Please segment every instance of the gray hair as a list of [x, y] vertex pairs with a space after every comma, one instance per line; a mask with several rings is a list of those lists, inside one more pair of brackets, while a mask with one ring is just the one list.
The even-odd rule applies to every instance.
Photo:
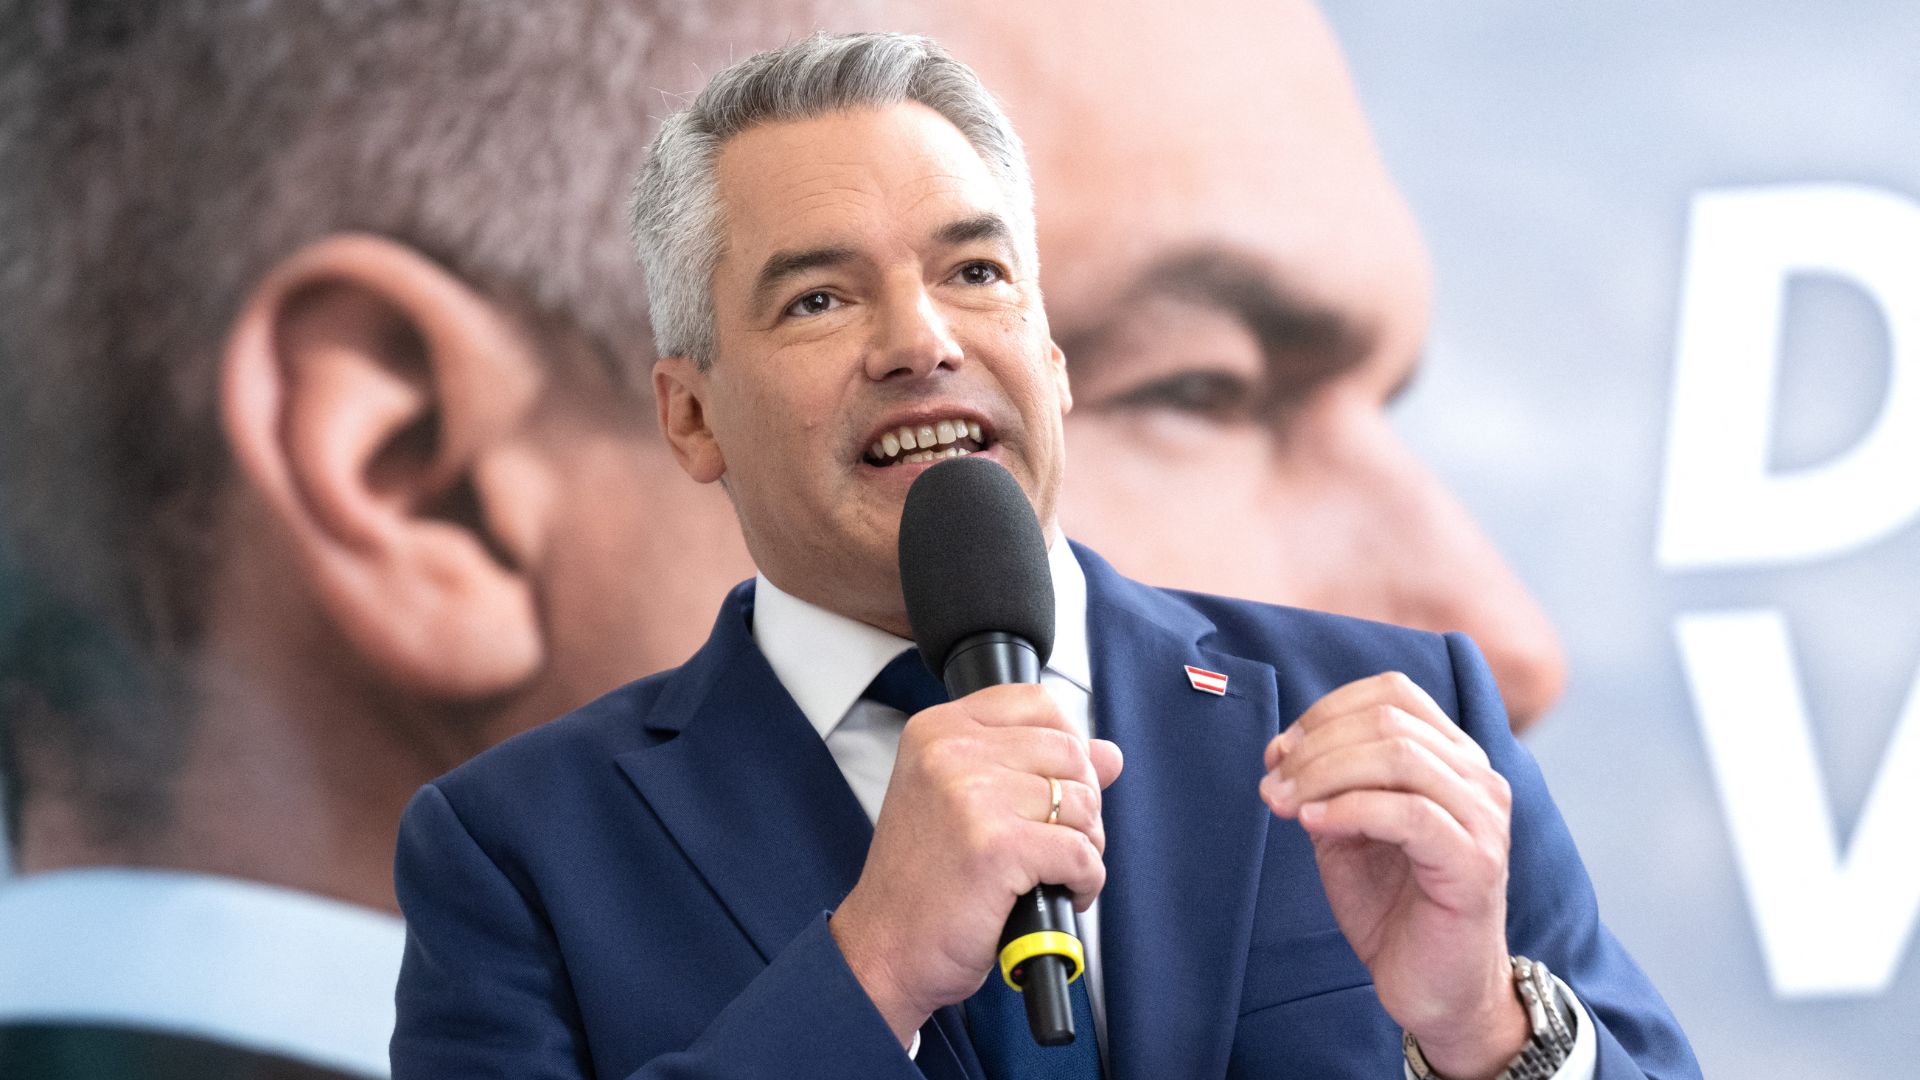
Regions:
[[[548, 331], [602, 354], [610, 377], [643, 394], [648, 334], [641, 279], [623, 235], [627, 184], [668, 84], [697, 76], [696, 62], [744, 39], [775, 39], [811, 22], [809, 0], [780, 4], [678, 0], [548, 0], [539, 4], [446, 0], [0, 0], [0, 410], [0, 561], [13, 556], [43, 614], [4, 621], [19, 641], [0, 645], [1, 689], [13, 681], [67, 712], [54, 732], [99, 767], [147, 783], [154, 736], [124, 717], [90, 717], [43, 644], [60, 636], [31, 629], [96, 624], [99, 654], [147, 660], [187, 653], [201, 633], [207, 580], [223, 546], [217, 518], [232, 466], [217, 413], [221, 345], [246, 296], [278, 261], [329, 232], [370, 231], [409, 244]], [[123, 782], [96, 770], [85, 786], [101, 790]]]
[[998, 103], [969, 68], [926, 37], [891, 33], [816, 34], [794, 44], [754, 55], [717, 73], [689, 106], [668, 119], [651, 145], [647, 164], [635, 183], [631, 209], [631, 235], [645, 272], [657, 354], [693, 358], [703, 369], [714, 360], [713, 273], [724, 251], [724, 222], [717, 189], [717, 160], [729, 139], [760, 124], [802, 120], [842, 110], [915, 102], [928, 106], [952, 123], [978, 152], [1006, 193], [1014, 236], [1023, 258], [1036, 267], [1032, 183], [1022, 145]]

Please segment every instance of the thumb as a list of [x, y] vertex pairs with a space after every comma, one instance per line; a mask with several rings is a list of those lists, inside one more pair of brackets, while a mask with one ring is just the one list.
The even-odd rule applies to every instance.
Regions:
[[1088, 741], [1088, 755], [1102, 789], [1112, 784], [1122, 771], [1124, 764], [1123, 755], [1117, 744], [1105, 739], [1093, 738]]

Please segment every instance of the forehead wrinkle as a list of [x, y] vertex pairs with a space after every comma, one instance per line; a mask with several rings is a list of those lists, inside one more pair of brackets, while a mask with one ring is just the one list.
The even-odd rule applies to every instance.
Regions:
[[935, 174], [919, 178], [903, 186], [902, 194], [909, 200], [904, 208], [908, 214], [922, 212], [930, 202], [958, 199], [970, 203], [974, 201], [967, 196], [969, 184], [966, 178], [951, 174]]

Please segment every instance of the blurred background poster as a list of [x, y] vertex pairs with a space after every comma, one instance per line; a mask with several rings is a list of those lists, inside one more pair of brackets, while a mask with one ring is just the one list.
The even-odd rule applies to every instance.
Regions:
[[1329, 4], [1377, 137], [1433, 248], [1438, 298], [1426, 380], [1407, 395], [1398, 421], [1507, 551], [1565, 638], [1570, 689], [1531, 740], [1585, 854], [1608, 918], [1669, 997], [1711, 1076], [1858, 1076], [1897, 1072], [1920, 997], [1911, 939], [1920, 904], [1920, 617], [1916, 384], [1920, 369], [1920, 146], [1909, 135], [1920, 97], [1912, 59], [1920, 18], [1905, 4], [1689, 3], [1683, 6]]
[[[1889, 1], [1431, 5], [1330, 0], [1323, 6], [1384, 159], [1431, 249], [1435, 300], [1415, 375], [1388, 412], [1393, 433], [1469, 513], [1524, 586], [1500, 614], [1427, 607], [1426, 622], [1469, 625], [1486, 645], [1543, 610], [1564, 649], [1565, 692], [1552, 642], [1488, 649], [1588, 864], [1607, 920], [1669, 999], [1711, 1077], [1902, 1076], [1920, 1000], [1912, 943], [1920, 896], [1920, 391], [1919, 10]], [[372, 716], [370, 700], [416, 728], [360, 731], [324, 747], [314, 723], [270, 731], [261, 717], [350, 682], [317, 665], [284, 684], [220, 683], [242, 721], [145, 724], [155, 698], [77, 736], [60, 724], [166, 670], [137, 632], [87, 615], [98, 596], [50, 587], [46, 571], [0, 575], [0, 673], [32, 689], [4, 700], [18, 769], [31, 734], [64, 802], [14, 845], [16, 869], [139, 865], [159, 875], [77, 879], [67, 938], [166, 945], [199, 968], [195, 985], [240, 1019], [211, 1017], [152, 965], [107, 1008], [96, 984], [55, 1000], [20, 958], [116, 981], [111, 954], [64, 949], [60, 924], [0, 926], [0, 1056], [15, 1032], [44, 1019], [152, 1023], [202, 1041], [210, 1076], [227, 1043], [349, 1076], [380, 1076], [399, 930], [386, 871], [399, 804], [421, 781], [490, 743], [681, 656], [702, 638], [724, 585], [750, 573], [723, 500], [673, 472], [623, 365], [646, 362], [619, 212], [646, 121], [718, 63], [821, 25], [924, 26], [980, 66], [1036, 152], [1048, 294], [1084, 395], [1068, 448], [1097, 447], [1066, 524], [1137, 576], [1234, 591], [1138, 535], [1126, 481], [1151, 440], [1233, 407], [1214, 383], [1134, 383], [1046, 231], [1094, 181], [1053, 181], [1041, 158], [1099, 160], [1030, 105], [1069, 95], [1011, 80], [1070, 60], [1077, 92], [1119, 74], [1145, 99], [1170, 97], [1190, 75], [1133, 58], [1098, 4], [1048, 30], [1036, 14], [999, 74], [996, 33], [920, 3], [875, 2], [689, 20], [491, 13], [447, 40], [422, 16], [355, 61], [409, 119], [383, 127], [375, 92], [333, 79], [315, 47], [381, 38], [379, 17], [300, 16], [308, 47], [231, 49], [154, 106], [221, 117], [160, 163], [235, 172], [186, 227], [123, 198], [129, 218], [220, 248], [212, 223], [279, 211], [227, 260], [129, 273], [99, 311], [202, 282], [201, 327], [158, 318], [168, 343], [217, 341], [246, 314], [294, 319], [260, 283], [305, 273], [349, 281], [348, 301], [426, 293], [533, 315], [541, 355], [524, 370], [438, 369], [355, 372], [403, 448], [459, 415], [407, 392], [461, 382], [511, 390], [555, 356], [586, 356], [532, 412], [594, 435], [550, 447], [561, 556], [530, 615], [501, 584], [497, 617], [549, 652], [473, 649], [411, 614], [250, 563], [256, 598], [289, 588], [283, 624], [228, 607], [185, 620], [212, 641], [237, 624], [234, 670], [266, 671], [297, 642], [368, 687], [366, 699], [329, 701], [337, 715]], [[1276, 104], [1262, 117], [1265, 70], [1234, 60], [1245, 141], [1298, 125], [1297, 60], [1284, 37], [1271, 46]], [[108, 70], [167, 19], [46, 14], [31, 24]], [[212, 407], [209, 375], [168, 386], [186, 405], [128, 460], [256, 432]], [[1336, 587], [1356, 551], [1338, 539], [1266, 597], [1383, 614]], [[1368, 257], [1346, 258], [1384, 229], [1360, 202], [1308, 230], [1366, 295]], [[339, 156], [303, 110], [324, 90], [341, 131], [370, 115], [391, 153]], [[1236, 23], [1297, 5], [1225, 1], [1181, 17], [1227, 46], [1266, 48]], [[493, 528], [492, 471], [425, 500], [460, 530]], [[9, 380], [8, 423], [54, 415], [17, 407], [97, 391], [112, 372], [44, 393], [45, 372]], [[185, 642], [157, 589], [107, 586], [163, 644]], [[0, 915], [61, 913], [67, 893], [19, 888], [0, 887]], [[1363, 561], [1386, 578], [1445, 563], [1415, 541]], [[152, 238], [81, 222], [66, 237], [93, 255]], [[89, 491], [14, 482], [15, 508], [88, 503]], [[473, 546], [516, 573], [527, 518]], [[264, 168], [226, 153], [285, 133], [300, 152]], [[167, 835], [151, 800], [185, 793], [196, 830]], [[425, 93], [490, 68], [504, 74], [487, 99]], [[387, 247], [309, 246], [349, 226], [398, 241]], [[107, 545], [74, 553], [75, 575], [115, 573]], [[0, 278], [22, 298], [38, 273], [31, 249]], [[369, 308], [345, 303], [302, 329], [335, 333]], [[158, 895], [176, 905], [144, 931], [124, 918]], [[565, 74], [575, 62], [622, 73], [581, 90]], [[486, 179], [432, 196], [455, 160]], [[231, 22], [270, 42], [271, 3]], [[48, 84], [97, 89], [115, 81], [76, 67]], [[1377, 292], [1402, 300], [1404, 267], [1387, 258]], [[1300, 176], [1336, 162], [1301, 150], [1281, 163]], [[263, 442], [235, 476], [272, 479]], [[1097, 206], [1088, 216], [1125, 230], [1132, 207]], [[110, 830], [74, 824], [94, 794]], [[222, 563], [194, 580], [195, 598], [224, 581]], [[134, 143], [102, 161], [150, 162]], [[166, 69], [164, 34], [141, 61]], [[389, 62], [434, 52], [446, 68]], [[119, 414], [85, 433], [111, 442]], [[410, 483], [403, 453], [384, 482]], [[254, 84], [193, 81], [246, 71]], [[151, 484], [190, 487], [156, 465]]]

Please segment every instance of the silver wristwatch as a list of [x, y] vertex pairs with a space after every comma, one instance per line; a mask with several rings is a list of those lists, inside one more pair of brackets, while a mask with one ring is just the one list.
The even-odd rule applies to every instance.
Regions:
[[[1576, 1018], [1573, 1010], [1545, 965], [1524, 957], [1514, 956], [1511, 960], [1515, 990], [1527, 1012], [1532, 1031], [1529, 1042], [1498, 1076], [1498, 1080], [1549, 1080], [1569, 1058], [1574, 1044]], [[1426, 1062], [1414, 1037], [1409, 1033], [1403, 1033], [1403, 1048], [1408, 1066], [1418, 1080], [1443, 1080]]]

